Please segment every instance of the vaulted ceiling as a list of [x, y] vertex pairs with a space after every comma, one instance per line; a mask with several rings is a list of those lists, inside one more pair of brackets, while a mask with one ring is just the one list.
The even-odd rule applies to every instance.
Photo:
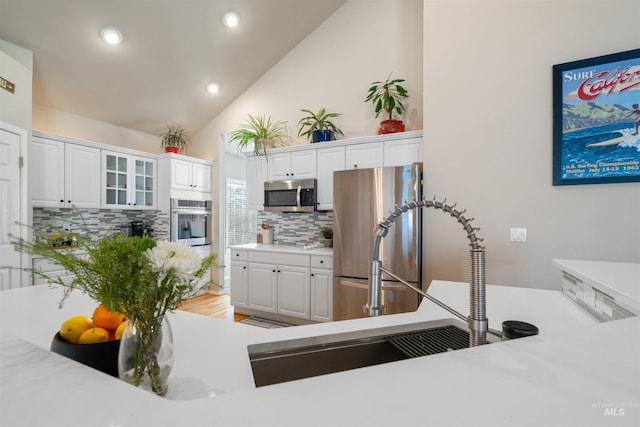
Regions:
[[[57, 0], [0, 0], [0, 38], [34, 52], [33, 103], [151, 134], [158, 134], [165, 123], [178, 122], [195, 133], [226, 107], [341, 6], [345, 0]], [[98, 37], [101, 29], [108, 26], [118, 27], [124, 35], [123, 43], [116, 46], [107, 45]], [[226, 28], [222, 22], [223, 13], [233, 9], [240, 14], [240, 25], [235, 28]], [[207, 84], [214, 81], [221, 85], [218, 94], [207, 94], [204, 89]]]

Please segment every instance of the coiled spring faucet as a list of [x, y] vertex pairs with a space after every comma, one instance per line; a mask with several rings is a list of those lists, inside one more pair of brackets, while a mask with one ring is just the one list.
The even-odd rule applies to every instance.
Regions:
[[[415, 200], [399, 206], [383, 221], [376, 226], [373, 258], [369, 280], [369, 286], [368, 303], [364, 305], [363, 311], [370, 316], [378, 316], [383, 315], [385, 310], [382, 300], [382, 273], [386, 273], [414, 291], [428, 299], [467, 323], [470, 331], [470, 346], [478, 346], [486, 343], [486, 336], [488, 329], [488, 322], [486, 315], [485, 290], [486, 286], [485, 271], [485, 249], [481, 244], [482, 240], [475, 235], [479, 228], [474, 228], [471, 224], [474, 218], [468, 219], [464, 216], [465, 210], [460, 211], [456, 210], [456, 204], [446, 205], [446, 199], [441, 202], [423, 199]], [[470, 316], [465, 316], [384, 268], [379, 258], [381, 240], [385, 237], [396, 218], [410, 210], [423, 207], [436, 209], [448, 213], [460, 223], [465, 231], [470, 242], [471, 273], [470, 282]]]

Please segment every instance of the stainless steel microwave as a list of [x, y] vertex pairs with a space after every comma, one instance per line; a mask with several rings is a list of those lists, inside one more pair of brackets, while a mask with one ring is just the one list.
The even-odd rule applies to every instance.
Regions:
[[316, 201], [317, 195], [315, 179], [300, 179], [298, 180], [266, 181], [264, 184], [264, 208], [266, 211], [287, 212], [312, 212], [316, 210]]

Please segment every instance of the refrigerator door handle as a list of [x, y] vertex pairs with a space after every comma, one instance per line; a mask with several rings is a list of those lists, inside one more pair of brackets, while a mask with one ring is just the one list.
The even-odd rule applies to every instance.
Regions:
[[[382, 286], [382, 290], [391, 291], [389, 290], [398, 291], [404, 291], [409, 289], [399, 282], [393, 282], [383, 281]], [[368, 290], [369, 287], [368, 282], [365, 281], [361, 283], [351, 281], [342, 279], [340, 281], [340, 285], [353, 288], [360, 289]]]

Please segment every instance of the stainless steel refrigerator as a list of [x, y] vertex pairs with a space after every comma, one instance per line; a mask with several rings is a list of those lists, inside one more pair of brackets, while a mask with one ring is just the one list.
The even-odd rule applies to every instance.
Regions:
[[[334, 271], [333, 294], [333, 321], [364, 317], [363, 306], [367, 301], [368, 280], [373, 252], [375, 226], [386, 218], [397, 205], [422, 197], [422, 162], [407, 166], [350, 170], [334, 172]], [[380, 253], [382, 265], [398, 276], [422, 289], [421, 279], [422, 275], [421, 260], [422, 236], [422, 209], [412, 209], [396, 219], [387, 236], [383, 238]], [[420, 298], [416, 293], [390, 277], [383, 275], [383, 302], [388, 314], [417, 310]]]

